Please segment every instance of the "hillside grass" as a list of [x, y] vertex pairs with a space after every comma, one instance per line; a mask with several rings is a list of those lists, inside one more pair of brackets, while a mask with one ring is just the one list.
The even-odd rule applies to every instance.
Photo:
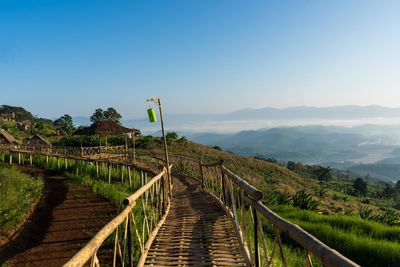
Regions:
[[0, 235], [6, 236], [23, 221], [27, 213], [31, 210], [33, 202], [39, 199], [42, 194], [43, 182], [40, 178], [34, 178], [26, 174], [24, 174], [14, 169], [11, 169], [0, 167]]
[[389, 227], [376, 222], [364, 220], [356, 216], [350, 216], [340, 215], [328, 216], [308, 211], [286, 206], [271, 206], [270, 208], [284, 218], [298, 225], [330, 247], [335, 249], [350, 259], [363, 266], [397, 266], [400, 261], [400, 226], [395, 226]]

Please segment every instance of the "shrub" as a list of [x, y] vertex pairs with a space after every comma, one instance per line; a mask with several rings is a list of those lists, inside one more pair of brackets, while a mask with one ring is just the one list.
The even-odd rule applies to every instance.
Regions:
[[316, 210], [318, 206], [321, 203], [317, 200], [313, 200], [311, 195], [306, 193], [305, 192], [304, 188], [303, 190], [296, 192], [296, 193], [292, 198], [292, 204], [294, 207], [298, 207], [302, 209], [309, 210]]

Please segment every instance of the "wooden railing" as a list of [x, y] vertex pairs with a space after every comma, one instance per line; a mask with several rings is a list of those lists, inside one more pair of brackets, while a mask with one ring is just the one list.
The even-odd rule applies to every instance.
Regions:
[[[201, 183], [205, 191], [210, 194], [225, 211], [232, 222], [234, 226], [247, 266], [274, 266], [277, 259], [278, 249], [280, 256], [280, 260], [283, 266], [287, 266], [287, 262], [285, 254], [285, 247], [282, 243], [281, 236], [282, 232], [286, 234], [289, 238], [295, 240], [305, 251], [305, 257], [304, 262], [305, 266], [313, 266], [311, 255], [313, 255], [317, 258], [326, 266], [359, 266], [335, 250], [328, 247], [316, 238], [299, 227], [280, 217], [262, 204], [263, 193], [249, 184], [225, 167], [222, 161], [211, 164], [204, 164], [199, 160], [181, 156], [175, 156], [171, 155], [170, 161], [182, 175], [192, 177]], [[273, 241], [272, 248], [267, 246], [267, 230], [265, 225], [261, 221], [268, 222], [273, 229]]]
[[170, 203], [169, 193], [171, 189], [169, 185], [167, 171], [165, 167], [164, 170], [157, 175], [133, 194], [124, 200], [126, 207], [121, 213], [105, 226], [72, 258], [63, 267], [69, 267], [82, 266], [89, 262], [91, 266], [100, 266], [101, 259], [97, 255], [99, 249], [108, 237], [112, 237], [114, 242], [112, 257], [113, 266], [119, 265], [124, 266], [124, 265], [133, 266], [133, 255], [135, 248], [132, 247], [136, 244], [140, 249], [140, 256], [136, 266], [142, 266], [146, 258], [149, 249], [154, 239], [169, 213]]

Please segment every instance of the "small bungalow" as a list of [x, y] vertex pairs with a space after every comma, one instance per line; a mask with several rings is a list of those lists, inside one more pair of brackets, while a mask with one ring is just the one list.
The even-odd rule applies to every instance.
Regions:
[[3, 129], [0, 129], [0, 145], [18, 145], [21, 143], [13, 137], [13, 136]]
[[29, 145], [43, 146], [50, 147], [53, 145], [47, 140], [38, 134], [34, 135], [28, 142]]

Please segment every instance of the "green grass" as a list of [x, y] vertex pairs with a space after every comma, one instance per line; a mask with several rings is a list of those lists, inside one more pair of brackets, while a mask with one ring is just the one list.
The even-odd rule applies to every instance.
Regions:
[[[103, 197], [108, 199], [120, 211], [126, 207], [123, 204], [123, 200], [141, 187], [141, 182], [140, 171], [132, 171], [132, 185], [129, 185], [127, 170], [124, 170], [124, 182], [121, 181], [121, 169], [112, 169], [111, 174], [111, 184], [108, 183], [108, 171], [103, 172], [102, 168], [98, 168], [101, 170], [98, 179], [96, 176], [96, 167], [88, 164], [78, 164], [78, 172], [76, 172], [76, 164], [74, 160], [68, 160], [68, 166], [66, 170], [64, 160], [60, 160], [60, 168], [57, 167], [57, 160], [50, 156], [47, 164], [45, 156], [34, 156], [33, 163], [36, 164], [39, 162], [38, 166], [47, 170], [49, 170], [67, 177], [73, 182], [92, 188], [92, 191]], [[132, 210], [140, 235], [143, 237], [142, 233], [144, 221], [142, 206], [143, 197], [137, 200], [137, 204]], [[135, 234], [132, 233], [133, 247], [133, 259], [135, 263], [140, 255], [139, 242]], [[115, 231], [104, 241], [102, 246], [106, 249], [113, 249], [115, 236]], [[124, 237], [124, 230], [125, 222], [119, 226], [119, 239], [122, 247], [122, 241]], [[151, 209], [152, 207], [150, 201], [146, 208]], [[147, 232], [144, 236], [145, 241], [148, 237]], [[145, 182], [149, 181], [152, 177], [149, 176]]]
[[282, 206], [275, 206], [271, 208], [280, 215], [293, 223], [297, 224], [305, 230], [316, 237], [330, 247], [335, 249], [350, 259], [363, 266], [396, 266], [400, 261], [400, 226], [391, 227], [376, 222], [363, 220], [359, 217], [342, 215], [328, 216], [309, 211], [297, 209], [292, 207]]
[[6, 235], [14, 228], [23, 221], [25, 214], [31, 209], [33, 201], [40, 197], [42, 193], [43, 183], [40, 178], [34, 178], [28, 175], [21, 173], [14, 169], [7, 169], [2, 167], [0, 170], [0, 234]]

